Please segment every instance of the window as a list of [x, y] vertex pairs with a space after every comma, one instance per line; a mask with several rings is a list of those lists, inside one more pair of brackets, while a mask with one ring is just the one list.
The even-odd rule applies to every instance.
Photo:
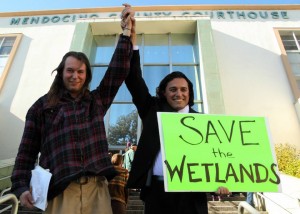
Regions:
[[281, 38], [286, 51], [292, 52], [293, 51], [299, 52], [299, 46], [300, 38], [296, 38], [299, 37], [300, 37], [298, 34], [298, 37], [296, 32], [282, 32]]
[[282, 53], [281, 55], [284, 67], [294, 96], [295, 102], [294, 104], [299, 121], [300, 119], [300, 29], [275, 29], [275, 33]]
[[296, 31], [296, 30], [291, 31], [289, 30], [281, 30], [280, 32], [279, 30], [281, 40], [285, 50], [289, 63], [290, 67], [295, 78], [297, 83], [298, 90], [300, 90], [300, 30]]
[[194, 34], [162, 34], [158, 35], [143, 35], [139, 36], [139, 42], [141, 57], [141, 64], [143, 72], [143, 76], [145, 80], [151, 94], [155, 96], [156, 92], [156, 88], [160, 82], [165, 76], [173, 71], [180, 71], [184, 73], [192, 82], [194, 87], [195, 99], [195, 106], [192, 107], [197, 111], [201, 111], [201, 105], [202, 103], [199, 86], [200, 81], [199, 72], [199, 62], [197, 61], [195, 56], [198, 49], [194, 43]]
[[[132, 142], [137, 143], [137, 131], [138, 115], [135, 107], [132, 103], [130, 94], [125, 85], [123, 83], [117, 94], [112, 105], [107, 113], [105, 117], [105, 126], [109, 145], [110, 149], [118, 149], [118, 147], [126, 145], [128, 141]], [[111, 36], [95, 36], [94, 38], [97, 45], [96, 50], [95, 59], [92, 63], [92, 80], [90, 86], [91, 90], [95, 89], [99, 84], [103, 77], [107, 69], [112, 56], [115, 49], [115, 46], [118, 40], [118, 35], [113, 35]]]
[[4, 83], [5, 79], [7, 75], [18, 46], [21, 38], [21, 35], [19, 34], [10, 34], [8, 35], [0, 35], [0, 89], [1, 89]]
[[[192, 82], [194, 87], [195, 101], [194, 109], [198, 111], [202, 110], [202, 102], [200, 88], [200, 76], [199, 63], [196, 56], [198, 51], [198, 46], [194, 43], [195, 34], [173, 34], [143, 34], [137, 36], [141, 59], [142, 75], [145, 80], [151, 94], [155, 96], [157, 87], [162, 79], [168, 74], [173, 71], [182, 71]], [[137, 142], [141, 128], [141, 123], [129, 92], [124, 83], [119, 90], [111, 107], [105, 117], [105, 122], [109, 146], [124, 146], [128, 141], [133, 142]], [[103, 77], [113, 53], [118, 36], [93, 36], [97, 45], [95, 59], [92, 63], [93, 73], [92, 81], [90, 86], [91, 90], [95, 89]]]

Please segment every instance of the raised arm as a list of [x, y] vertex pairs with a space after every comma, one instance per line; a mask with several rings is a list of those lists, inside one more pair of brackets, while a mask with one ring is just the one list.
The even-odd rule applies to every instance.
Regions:
[[[125, 81], [125, 83], [128, 89], [132, 96], [133, 102], [136, 106], [140, 117], [143, 118], [143, 117], [147, 112], [149, 108], [150, 104], [153, 100], [153, 98], [149, 92], [148, 88], [142, 76], [142, 72], [140, 64], [140, 59], [139, 50], [133, 50], [133, 55], [131, 59], [130, 68], [130, 72]], [[137, 47], [136, 40], [136, 23], [135, 19], [132, 20], [131, 35], [131, 39], [133, 46], [133, 47]], [[131, 8], [129, 4], [124, 4], [125, 7], [130, 8]]]
[[109, 108], [121, 85], [127, 76], [130, 70], [130, 63], [132, 55], [132, 45], [130, 37], [131, 33], [132, 22], [131, 20], [134, 14], [129, 10], [125, 11], [126, 19], [122, 20], [121, 23], [125, 22], [124, 23], [124, 27], [122, 27], [123, 32], [120, 36], [119, 40], [114, 53], [111, 60], [108, 68], [102, 80], [96, 90], [91, 93], [95, 93], [96, 100], [98, 104], [103, 106], [104, 115]]

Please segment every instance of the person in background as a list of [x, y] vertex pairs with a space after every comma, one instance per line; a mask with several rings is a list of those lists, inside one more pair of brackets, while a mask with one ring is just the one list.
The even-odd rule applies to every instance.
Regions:
[[122, 166], [123, 158], [121, 154], [114, 154], [112, 157], [111, 161], [114, 166], [115, 169], [118, 173], [118, 175], [113, 178], [109, 183], [109, 190], [111, 198], [111, 203], [113, 214], [125, 214], [126, 212], [126, 208], [128, 200], [128, 190], [126, 187], [126, 185], [128, 177], [128, 170], [123, 168]]
[[[164, 188], [161, 151], [157, 116], [157, 112], [197, 113], [192, 108], [194, 101], [193, 85], [189, 79], [181, 72], [177, 71], [171, 73], [162, 79], [157, 89], [157, 96], [153, 97], [150, 93], [141, 73], [140, 60], [138, 48], [136, 45], [135, 22], [134, 22], [131, 29], [134, 52], [131, 61], [131, 67], [130, 72], [125, 81], [126, 85], [132, 96], [133, 102], [137, 108], [140, 117], [142, 121], [143, 129], [140, 137], [127, 184], [127, 188], [141, 188], [141, 198], [145, 203], [145, 214], [163, 214], [167, 213], [178, 214], [208, 214], [207, 197], [206, 192], [165, 192]], [[229, 194], [228, 188], [221, 187], [216, 190], [216, 194]], [[124, 6], [130, 8], [128, 4]]]
[[222, 199], [220, 195], [215, 193], [211, 193], [210, 196], [211, 194], [212, 201], [222, 201]]
[[124, 165], [123, 163], [124, 168], [126, 168], [129, 172], [130, 173], [132, 165], [132, 163], [134, 159], [134, 155], [137, 148], [137, 146], [134, 142], [130, 147], [130, 148], [124, 155]]
[[92, 78], [91, 66], [85, 53], [72, 51], [65, 54], [55, 70], [57, 73], [48, 93], [37, 100], [30, 108], [27, 113], [24, 131], [19, 148], [11, 178], [12, 184], [11, 190], [20, 200], [21, 205], [32, 209], [35, 203], [30, 190], [31, 171], [34, 167], [39, 153], [39, 165], [45, 169], [49, 169], [52, 175], [48, 191], [48, 206], [45, 213], [99, 214], [112, 214], [111, 202], [107, 182], [117, 174], [108, 155], [108, 147], [104, 124], [104, 117], [120, 87], [130, 70], [130, 61], [132, 54], [132, 44], [130, 38], [132, 22], [134, 15], [129, 8], [122, 12], [126, 18], [122, 20], [123, 33], [120, 37], [108, 68], [98, 87], [91, 92], [88, 88]]
[[249, 203], [252, 207], [256, 207], [255, 206], [253, 198], [253, 194], [255, 193], [251, 192], [247, 192], [246, 198], [246, 202]]

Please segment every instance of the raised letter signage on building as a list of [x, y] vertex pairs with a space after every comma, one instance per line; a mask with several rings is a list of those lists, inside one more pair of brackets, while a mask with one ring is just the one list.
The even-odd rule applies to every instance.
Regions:
[[[136, 12], [136, 17], [153, 17], [176, 16], [208, 16], [212, 19], [229, 19], [246, 20], [250, 20], [285, 19], [289, 19], [288, 12], [286, 11], [241, 11], [230, 10], [226, 11], [183, 11], [185, 12], [177, 11], [172, 12], [168, 11], [157, 11], [153, 12], [149, 11], [145, 12]], [[42, 16], [15, 17], [11, 18], [10, 25], [25, 25], [48, 24], [53, 24], [74, 22], [78, 19], [85, 18], [120, 17], [120, 13], [94, 13], [90, 14], [69, 14]]]

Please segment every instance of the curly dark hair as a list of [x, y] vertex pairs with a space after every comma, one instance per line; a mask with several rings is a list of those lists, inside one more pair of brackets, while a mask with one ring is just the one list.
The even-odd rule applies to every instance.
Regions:
[[156, 89], [156, 96], [163, 100], [167, 100], [166, 99], [164, 95], [165, 89], [166, 91], [167, 84], [171, 81], [176, 78], [182, 78], [186, 80], [188, 84], [189, 92], [189, 106], [193, 106], [194, 104], [194, 98], [193, 85], [192, 83], [182, 72], [178, 71], [174, 71], [166, 76], [162, 79], [159, 85]]
[[65, 65], [66, 59], [71, 56], [82, 62], [86, 65], [86, 79], [82, 89], [83, 92], [87, 89], [92, 79], [92, 75], [90, 63], [87, 57], [84, 53], [80, 52], [70, 51], [71, 52], [67, 52], [63, 57], [62, 60], [56, 69], [53, 70], [52, 73], [56, 71], [57, 71], [55, 78], [52, 84], [48, 93], [48, 105], [51, 106], [56, 105], [59, 100], [62, 96], [65, 88], [63, 80], [63, 72]]

